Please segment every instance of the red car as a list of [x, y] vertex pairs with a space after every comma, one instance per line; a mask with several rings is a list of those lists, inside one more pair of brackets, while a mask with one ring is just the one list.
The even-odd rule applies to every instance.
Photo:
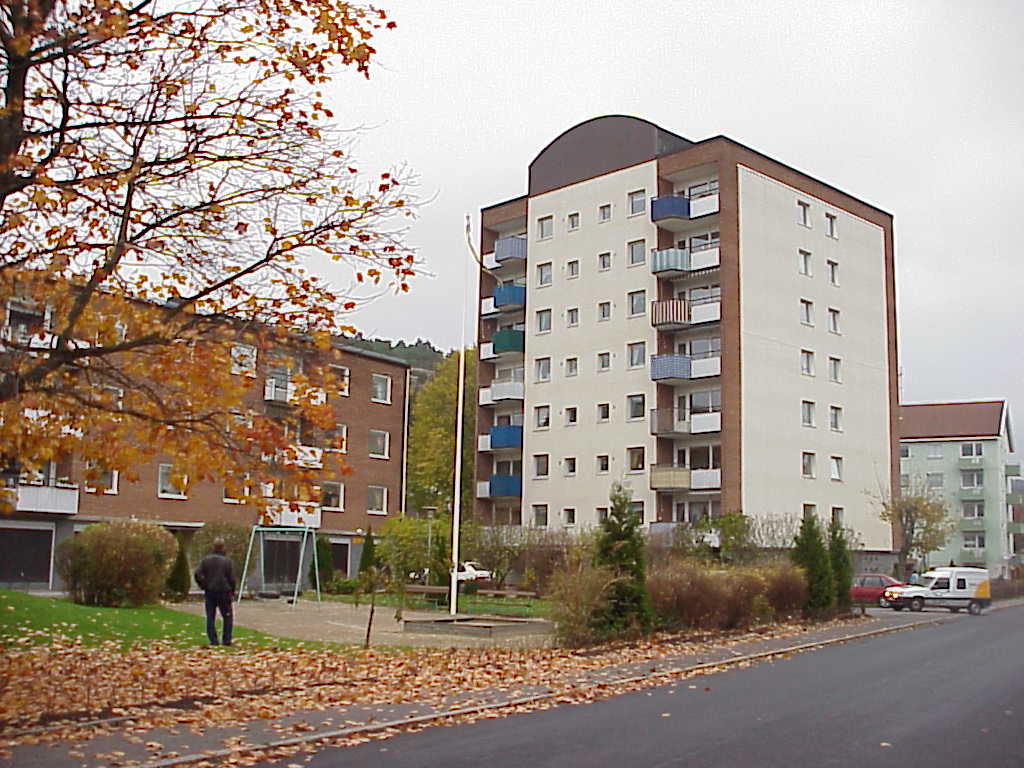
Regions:
[[855, 604], [861, 603], [876, 604], [881, 607], [885, 608], [890, 606], [889, 602], [884, 596], [885, 589], [892, 586], [899, 586], [903, 583], [885, 574], [859, 574], [854, 577], [850, 591], [851, 600]]

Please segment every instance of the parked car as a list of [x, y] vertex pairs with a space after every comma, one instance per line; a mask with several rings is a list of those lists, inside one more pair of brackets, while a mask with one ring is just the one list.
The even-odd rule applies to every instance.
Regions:
[[458, 568], [456, 577], [458, 581], [479, 581], [491, 579], [492, 575], [491, 571], [484, 569], [478, 562], [472, 561], [467, 561], [460, 564]]
[[884, 596], [894, 610], [899, 611], [906, 607], [915, 612], [927, 607], [946, 608], [955, 613], [965, 608], [973, 615], [978, 615], [992, 603], [988, 569], [952, 566], [933, 569], [921, 576], [921, 584], [887, 588]]
[[883, 608], [890, 607], [890, 602], [884, 593], [889, 588], [903, 585], [899, 580], [883, 574], [869, 574], [859, 574], [854, 577], [850, 591], [851, 600], [854, 604], [863, 603], [876, 604]]

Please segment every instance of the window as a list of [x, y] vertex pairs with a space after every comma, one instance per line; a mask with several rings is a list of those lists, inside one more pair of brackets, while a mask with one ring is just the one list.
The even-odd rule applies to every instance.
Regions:
[[942, 488], [944, 485], [944, 474], [940, 472], [941, 473], [926, 473], [926, 487], [930, 489]]
[[833, 333], [840, 333], [840, 327], [839, 322], [840, 314], [840, 310], [833, 308], [828, 308], [828, 330]]
[[231, 373], [251, 377], [256, 377], [257, 355], [257, 347], [247, 344], [234, 344], [231, 348], [230, 352], [231, 362]]
[[232, 478], [230, 482], [224, 486], [222, 494], [222, 502], [230, 504], [244, 504], [246, 499], [251, 492], [250, 481], [250, 476], [247, 472], [238, 477]]
[[961, 457], [981, 457], [983, 454], [983, 443], [978, 442], [961, 443]]
[[910, 482], [909, 478], [909, 474], [903, 473], [900, 476], [900, 488], [909, 488]]
[[627, 264], [630, 266], [639, 265], [645, 263], [646, 249], [645, 239], [630, 241], [627, 245]]
[[962, 516], [965, 518], [983, 518], [985, 514], [984, 507], [984, 502], [977, 501], [973, 502], [962, 502]]
[[597, 354], [597, 368], [599, 372], [610, 370], [611, 366], [610, 359], [610, 353], [606, 352], [602, 352]]
[[604, 522], [608, 519], [609, 509], [606, 507], [596, 507], [595, 510], [596, 517], [599, 524]]
[[679, 354], [687, 354], [695, 359], [703, 359], [717, 357], [721, 355], [721, 338], [717, 336], [712, 337], [691, 339], [687, 342], [680, 343], [678, 350]]
[[609, 455], [596, 455], [596, 470], [598, 474], [603, 474], [609, 472], [610, 460]]
[[963, 533], [963, 547], [966, 549], [985, 549], [986, 544], [985, 539], [985, 534], [981, 533]]
[[537, 219], [538, 237], [539, 240], [550, 238], [553, 236], [553, 216], [547, 216]]
[[349, 396], [350, 390], [350, 372], [348, 367], [333, 364], [329, 366], [330, 372], [334, 378], [336, 386], [335, 391], [338, 396]]
[[597, 403], [597, 420], [600, 422], [604, 422], [610, 419], [610, 403]]
[[639, 419], [643, 419], [645, 415], [645, 394], [629, 394], [626, 399], [627, 409], [627, 419], [632, 420]]
[[324, 509], [334, 511], [343, 511], [344, 507], [344, 484], [334, 481], [321, 483], [320, 490], [320, 506]]
[[552, 265], [549, 261], [545, 263], [538, 264], [537, 269], [537, 285], [540, 287], [547, 286], [552, 284]]
[[566, 377], [573, 377], [578, 375], [578, 358], [574, 357], [566, 358], [565, 365], [565, 373]]
[[839, 263], [833, 260], [827, 260], [827, 270], [829, 283], [835, 286], [839, 286]]
[[95, 467], [95, 465], [89, 465], [86, 471], [93, 471], [98, 472], [94, 486], [91, 484], [85, 486], [85, 491], [91, 493], [96, 493], [101, 492], [105, 494], [112, 495], [118, 494], [119, 472], [116, 470]]
[[390, 376], [381, 374], [373, 373], [371, 376], [371, 385], [372, 389], [371, 400], [378, 403], [391, 403], [391, 387], [392, 381]]
[[566, 269], [567, 267], [567, 278], [571, 279], [579, 277], [579, 261], [574, 259], [567, 262]]
[[574, 406], [566, 407], [564, 412], [565, 416], [565, 422], [567, 426], [578, 424], [578, 409]]
[[639, 447], [628, 447], [626, 454], [628, 471], [633, 472], [643, 471], [645, 467], [645, 448], [641, 446]]
[[813, 325], [813, 302], [805, 299], [800, 299], [800, 322], [807, 325]]
[[927, 459], [943, 459], [943, 449], [941, 444], [933, 443], [928, 445]]
[[644, 501], [632, 501], [629, 505], [629, 511], [632, 516], [642, 523], [644, 518]]
[[551, 328], [551, 309], [544, 309], [536, 311], [536, 328], [538, 333], [543, 333], [550, 332]]
[[572, 213], [568, 214], [567, 221], [568, 228], [570, 231], [578, 229], [580, 224], [580, 215], [577, 211]]
[[834, 481], [843, 481], [843, 458], [838, 456], [830, 456], [830, 479]]
[[545, 382], [550, 380], [550, 357], [544, 357], [535, 359], [535, 380], [539, 382]]
[[174, 473], [173, 465], [169, 464], [159, 464], [158, 469], [158, 497], [165, 498], [183, 499], [187, 498], [186, 494], [188, 482], [187, 476], [178, 475]]
[[369, 456], [373, 458], [380, 458], [385, 459], [389, 458], [389, 448], [390, 436], [389, 432], [384, 430], [369, 429]]
[[829, 380], [836, 383], [840, 383], [842, 380], [842, 362], [840, 358], [832, 357], [828, 357], [828, 366]]
[[807, 350], [801, 350], [800, 355], [801, 373], [805, 375], [812, 376], [814, 375], [814, 352]]
[[721, 394], [718, 389], [690, 393], [690, 413], [716, 413], [720, 411], [721, 401]]
[[805, 400], [801, 402], [801, 422], [803, 426], [811, 427], [815, 426], [815, 402]]
[[[708, 470], [721, 468], [721, 445], [710, 446], [704, 445], [702, 446], [694, 446], [689, 449], [690, 457], [688, 466], [692, 469], [699, 470]], [[685, 456], [679, 455], [677, 463], [681, 466], [686, 466]]]
[[646, 310], [646, 294], [644, 290], [629, 292], [627, 295], [629, 311], [629, 316], [635, 316], [644, 314]]
[[536, 454], [533, 456], [534, 468], [534, 478], [547, 478], [549, 475], [549, 454]]
[[801, 455], [801, 473], [804, 478], [813, 478], [815, 475], [815, 453], [811, 452], [803, 452]]
[[577, 465], [575, 457], [565, 457], [563, 460], [563, 471], [565, 476], [575, 476]]
[[837, 227], [837, 217], [833, 214], [825, 213], [826, 227], [826, 235], [831, 238], [838, 238]]
[[599, 206], [598, 211], [598, 222], [605, 222], [610, 220], [612, 215], [612, 208], [611, 204], [604, 204]]
[[606, 301], [598, 303], [598, 321], [606, 321], [611, 319], [611, 302]]
[[810, 219], [810, 204], [807, 202], [797, 200], [797, 223], [808, 228], [811, 226]]
[[550, 427], [550, 405], [540, 405], [534, 407], [535, 421], [535, 429], [546, 429]]
[[811, 265], [811, 253], [803, 250], [798, 250], [799, 258], [799, 271], [801, 275], [812, 276]]
[[842, 431], [842, 418], [843, 408], [836, 406], [829, 406], [829, 421], [830, 429], [834, 431]]
[[900, 444], [900, 458], [910, 458], [911, 453], [910, 450], [910, 446], [906, 444]]
[[817, 509], [815, 504], [802, 504], [802, 515], [804, 519], [815, 517], [817, 513]]
[[577, 307], [567, 308], [566, 315], [567, 327], [574, 327], [579, 325], [579, 310]]
[[383, 515], [387, 514], [387, 503], [388, 489], [385, 487], [372, 485], [367, 487], [367, 495], [366, 510], [368, 514]]
[[609, 270], [611, 267], [612, 256], [610, 252], [605, 252], [598, 254], [598, 271], [604, 271]]
[[844, 508], [842, 507], [835, 506], [831, 508], [831, 518], [832, 522], [840, 526], [842, 526], [844, 522]]
[[630, 216], [644, 213], [646, 208], [646, 191], [642, 189], [628, 193], [628, 205], [627, 209]]
[[961, 473], [961, 488], [967, 489], [978, 488], [982, 488], [984, 484], [983, 470], [963, 470]]
[[546, 527], [548, 524], [548, 505], [538, 504], [532, 506], [534, 526], [539, 527]]
[[347, 452], [347, 425], [343, 423], [336, 423], [334, 429], [327, 430], [325, 434], [325, 450], [332, 452], [344, 453]]
[[575, 525], [576, 521], [576, 512], [575, 508], [563, 508], [563, 518], [565, 526], [571, 526]]
[[636, 342], [627, 344], [628, 359], [630, 368], [635, 368], [644, 366], [645, 362], [645, 342]]

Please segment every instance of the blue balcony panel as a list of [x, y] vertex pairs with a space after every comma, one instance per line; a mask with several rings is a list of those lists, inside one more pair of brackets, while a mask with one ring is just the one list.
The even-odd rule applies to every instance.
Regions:
[[522, 447], [523, 443], [523, 430], [522, 426], [512, 425], [502, 425], [498, 426], [492, 426], [490, 429], [491, 449]]
[[670, 354], [668, 355], [655, 355], [651, 357], [651, 377], [652, 381], [670, 384], [681, 383], [690, 380], [692, 375], [692, 361], [691, 356]]
[[674, 195], [668, 195], [652, 198], [651, 203], [651, 221], [659, 226], [673, 231], [690, 221], [690, 200], [685, 197]]
[[522, 495], [522, 477], [519, 475], [492, 475], [490, 478], [490, 495], [492, 498], [497, 497], [518, 497]]
[[519, 285], [507, 284], [497, 286], [493, 291], [494, 304], [496, 308], [509, 308], [525, 306], [526, 300], [526, 287]]
[[500, 263], [508, 260], [525, 260], [527, 255], [526, 238], [518, 236], [499, 238], [495, 243], [494, 255], [496, 260]]

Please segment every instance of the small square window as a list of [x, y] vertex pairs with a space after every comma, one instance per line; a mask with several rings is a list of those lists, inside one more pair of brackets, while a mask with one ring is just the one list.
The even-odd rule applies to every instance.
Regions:
[[840, 526], [844, 525], [844, 508], [842, 507], [835, 506], [831, 508], [831, 518], [832, 522]]
[[605, 271], [611, 269], [612, 256], [610, 252], [604, 252], [597, 255], [598, 264], [598, 271]]
[[910, 458], [911, 454], [911, 450], [909, 445], [905, 444], [900, 444], [900, 458]]
[[578, 358], [574, 357], [566, 358], [565, 365], [565, 376], [570, 377], [578, 376]]
[[646, 241], [642, 239], [629, 242], [627, 245], [627, 252], [628, 256], [627, 263], [630, 266], [640, 265], [645, 263], [646, 253]]
[[984, 485], [984, 474], [982, 470], [965, 470], [961, 472], [961, 488], [968, 489], [982, 488]]
[[944, 487], [944, 474], [940, 472], [938, 473], [926, 473], [926, 487], [932, 489]]
[[937, 443], [928, 444], [927, 455], [927, 459], [943, 459], [943, 448], [941, 444]]
[[611, 366], [611, 362], [610, 353], [607, 352], [597, 353], [597, 368], [599, 372], [610, 370]]
[[804, 478], [813, 478], [815, 475], [815, 454], [812, 452], [803, 452], [801, 455], [801, 473]]
[[574, 526], [576, 523], [576, 512], [575, 508], [563, 508], [563, 514], [564, 524], [567, 526]]
[[565, 416], [565, 424], [568, 426], [576, 425], [578, 422], [578, 411], [577, 407], [574, 406], [566, 408], [564, 412]]
[[826, 227], [826, 235], [831, 238], [838, 238], [837, 223], [837, 217], [833, 214], [825, 213]]
[[833, 308], [828, 308], [828, 330], [833, 333], [840, 333], [840, 310]]
[[969, 442], [961, 444], [961, 457], [967, 458], [976, 457], [981, 457], [983, 454], [983, 443], [979, 442]]
[[812, 518], [816, 516], [817, 512], [817, 508], [815, 504], [802, 504], [802, 515], [804, 519]]
[[372, 402], [388, 404], [391, 402], [391, 392], [392, 380], [390, 376], [381, 374], [373, 373], [371, 376], [371, 398]]
[[567, 278], [570, 279], [578, 278], [580, 273], [579, 266], [579, 261], [574, 259], [567, 262]]
[[237, 375], [243, 375], [249, 377], [255, 377], [257, 369], [257, 347], [247, 344], [235, 344], [230, 348], [231, 366], [231, 373]]
[[534, 525], [537, 527], [546, 527], [548, 524], [548, 505], [539, 504], [532, 506]]
[[553, 216], [548, 216], [537, 219], [538, 237], [539, 240], [550, 238], [553, 236]]
[[320, 505], [323, 509], [333, 511], [343, 511], [344, 507], [344, 485], [339, 482], [322, 482], [320, 488]]
[[550, 332], [551, 328], [551, 319], [552, 313], [550, 309], [544, 309], [536, 311], [536, 329], [538, 333], [543, 333]]
[[540, 287], [547, 286], [552, 284], [552, 264], [549, 262], [543, 263], [537, 265], [537, 285]]
[[645, 416], [645, 394], [629, 394], [626, 399], [627, 411], [627, 420], [634, 420], [643, 419]]
[[577, 469], [576, 457], [565, 457], [562, 462], [563, 468], [563, 472], [565, 476], [575, 476]]
[[329, 368], [335, 383], [335, 393], [340, 396], [349, 396], [350, 392], [350, 371], [348, 367], [344, 366], [331, 364]]
[[383, 515], [387, 515], [387, 505], [388, 489], [385, 487], [372, 485], [367, 487], [367, 495], [366, 510], [368, 514]]
[[579, 310], [577, 307], [567, 308], [566, 315], [566, 322], [568, 327], [574, 327], [579, 325]]
[[347, 425], [343, 423], [336, 423], [333, 429], [326, 430], [325, 435], [325, 450], [332, 452], [343, 453], [347, 452]]
[[830, 456], [830, 479], [833, 481], [843, 481], [843, 458], [838, 456]]
[[800, 311], [799, 315], [801, 323], [807, 325], [813, 325], [813, 302], [805, 299], [800, 299]]
[[630, 292], [627, 294], [630, 317], [644, 314], [646, 310], [646, 292], [643, 290]]
[[605, 321], [610, 320], [612, 307], [611, 306], [611, 302], [606, 301], [598, 303], [598, 321]]
[[628, 193], [628, 210], [630, 216], [644, 213], [646, 209], [646, 191], [642, 189]]
[[900, 476], [900, 488], [909, 488], [910, 483], [909, 474], [901, 473]]
[[829, 380], [836, 383], [840, 383], [842, 380], [842, 363], [840, 358], [833, 357], [829, 357]]
[[573, 212], [568, 215], [567, 220], [567, 224], [570, 231], [578, 229], [580, 225], [580, 214], [577, 212]]
[[814, 375], [814, 355], [813, 351], [805, 350], [801, 350], [800, 357], [801, 373], [805, 375], [812, 376]]
[[833, 431], [842, 431], [842, 420], [843, 408], [836, 406], [830, 406], [829, 411], [829, 417], [830, 429]]
[[533, 456], [534, 464], [534, 478], [547, 478], [549, 475], [549, 454], [536, 454]]
[[610, 403], [597, 403], [597, 421], [602, 422], [610, 421]]
[[188, 480], [187, 476], [181, 475], [174, 472], [173, 465], [169, 464], [159, 464], [158, 469], [158, 497], [164, 498], [183, 499], [187, 498], [187, 494]]
[[551, 366], [551, 361], [549, 357], [544, 357], [535, 359], [535, 380], [538, 382], [545, 382], [550, 380]]
[[540, 429], [546, 429], [550, 427], [550, 406], [547, 405], [534, 406], [535, 420], [535, 428]]
[[597, 473], [602, 474], [609, 472], [610, 464], [610, 456], [602, 454], [596, 456], [596, 469]]
[[805, 400], [801, 402], [801, 422], [803, 426], [811, 427], [815, 426], [815, 402]]
[[810, 252], [802, 250], [798, 251], [799, 257], [799, 271], [801, 275], [812, 276], [812, 270], [811, 261], [812, 257]]
[[833, 260], [827, 260], [827, 271], [830, 284], [837, 286], [839, 285], [839, 263]]
[[810, 205], [808, 202], [797, 200], [797, 223], [808, 228], [811, 226], [810, 213]]
[[985, 514], [984, 506], [984, 502], [980, 501], [973, 502], [962, 502], [962, 516], [965, 518], [971, 518], [973, 519], [984, 518]]
[[627, 344], [628, 363], [630, 368], [644, 367], [646, 361], [645, 348], [645, 342], [636, 342]]
[[605, 222], [610, 220], [612, 216], [612, 208], [611, 204], [604, 204], [599, 206], [598, 211], [598, 222]]
[[609, 513], [608, 507], [596, 507], [595, 510], [597, 521], [599, 524], [607, 521]]
[[389, 459], [389, 453], [390, 433], [384, 430], [370, 429], [368, 442], [369, 448], [369, 454], [370, 458]]
[[639, 472], [645, 470], [645, 449], [642, 445], [638, 447], [630, 447], [626, 449], [628, 472]]

